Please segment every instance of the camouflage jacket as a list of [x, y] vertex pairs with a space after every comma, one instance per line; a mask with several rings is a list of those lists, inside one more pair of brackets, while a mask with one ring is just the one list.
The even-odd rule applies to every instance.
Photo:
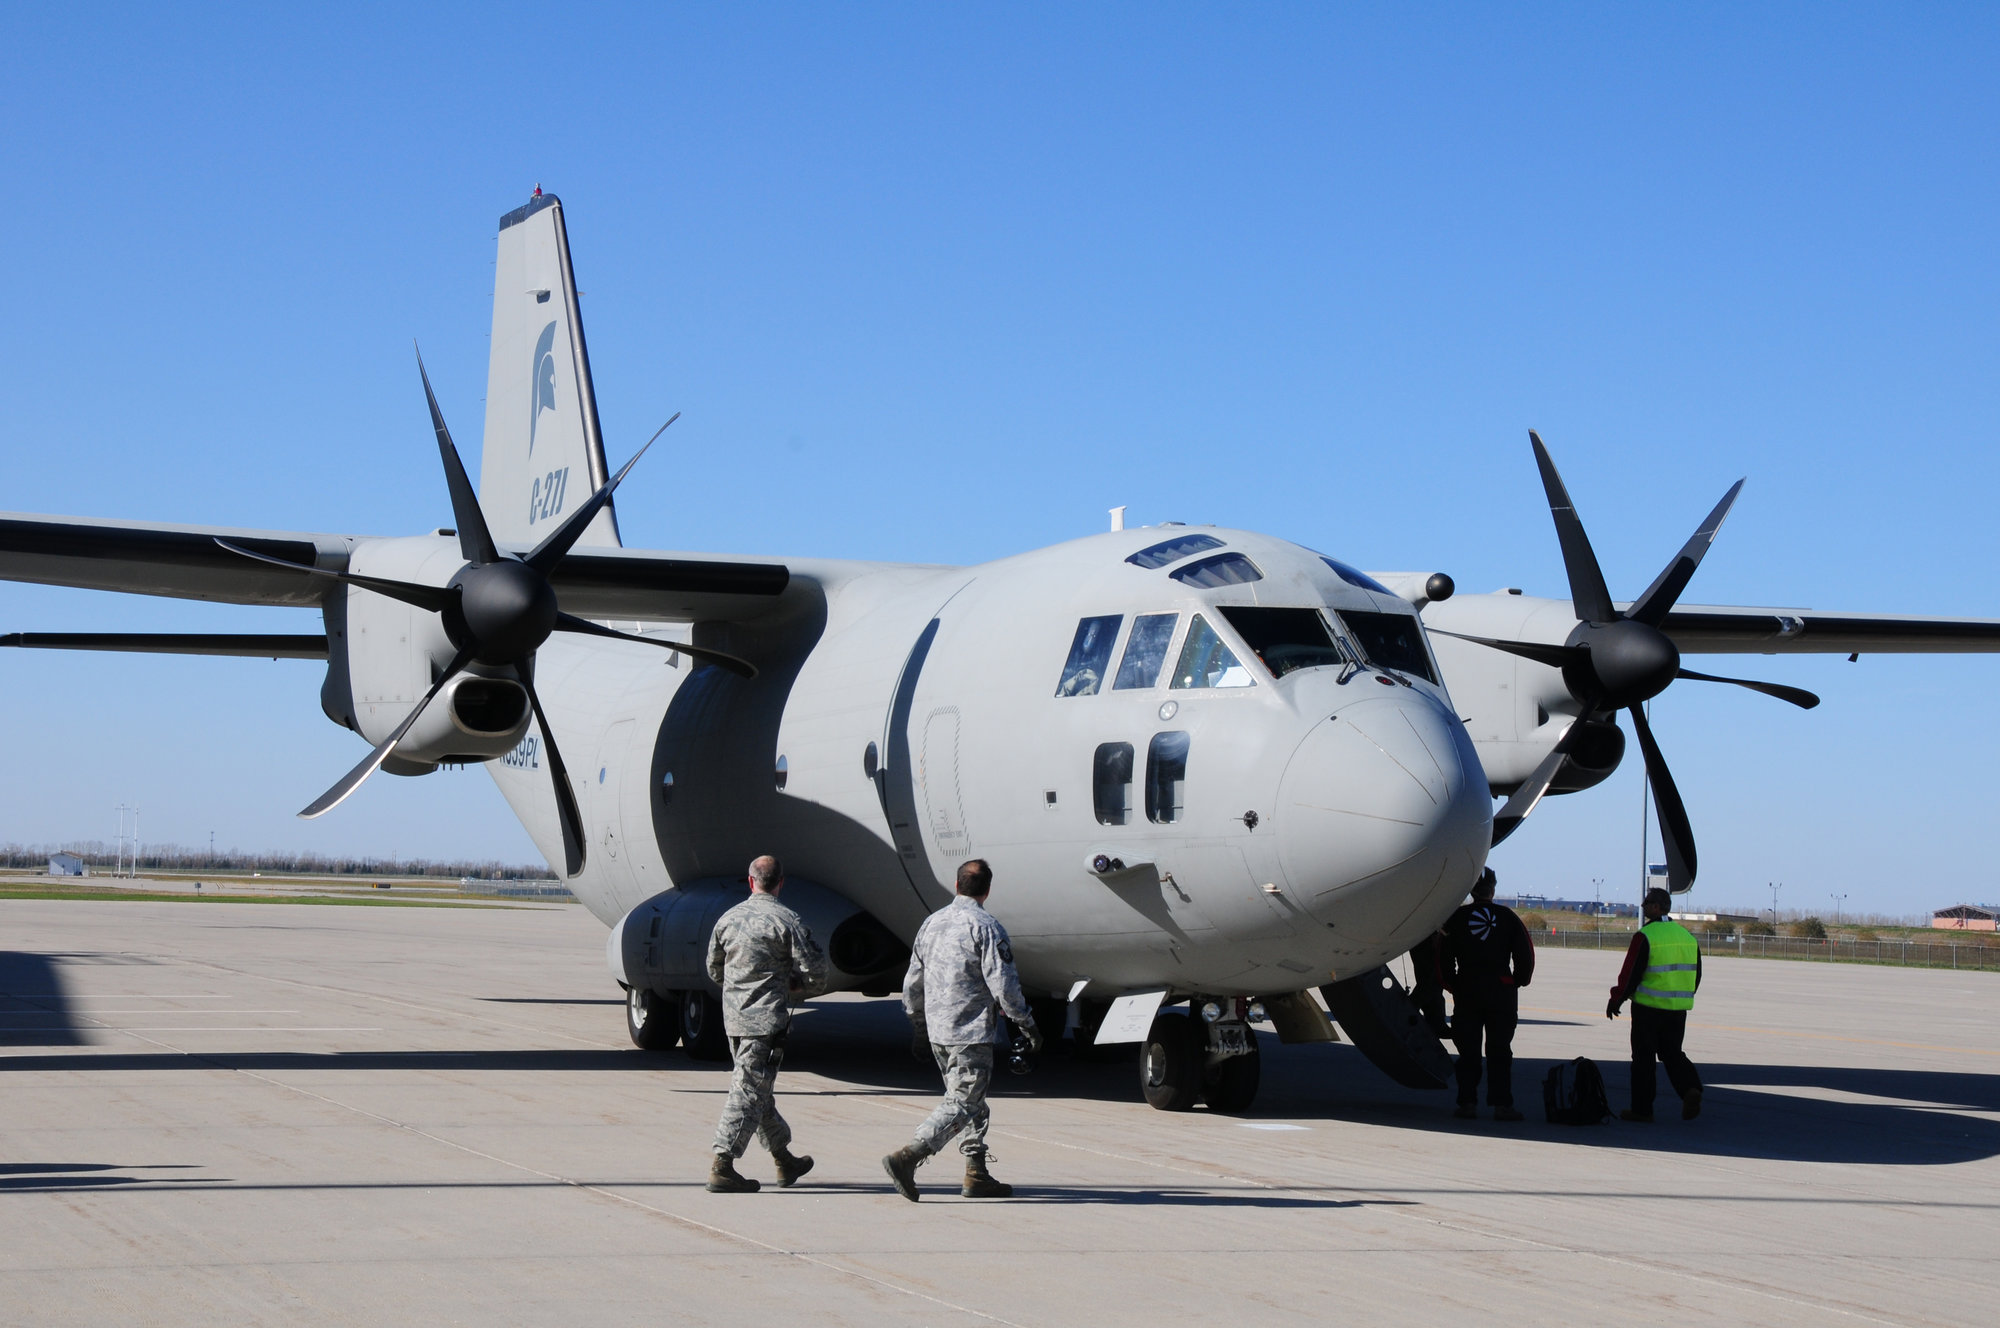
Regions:
[[1007, 932], [1003, 925], [974, 900], [960, 896], [951, 905], [925, 919], [912, 942], [912, 956], [904, 984], [904, 1006], [913, 1024], [922, 1023], [932, 1044], [964, 1045], [1004, 1041], [995, 1007], [1016, 1023], [1027, 1024], [1032, 1018], [1020, 987]]
[[722, 914], [712, 932], [707, 966], [710, 977], [721, 986], [725, 1032], [730, 1036], [769, 1036], [784, 1032], [789, 1027], [791, 998], [812, 996], [824, 990], [828, 979], [826, 958], [801, 918], [770, 895], [755, 893]]

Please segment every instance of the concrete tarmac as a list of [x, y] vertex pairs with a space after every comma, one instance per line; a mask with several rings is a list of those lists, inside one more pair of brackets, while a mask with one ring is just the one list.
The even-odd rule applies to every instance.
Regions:
[[[795, 1189], [717, 1197], [702, 1188], [727, 1068], [630, 1048], [599, 925], [576, 906], [487, 911], [10, 900], [0, 918], [0, 1323], [46, 1324], [969, 1324], [1287, 1324], [1991, 1323], [2000, 1287], [2000, 976], [1712, 958], [1688, 1039], [1709, 1086], [1702, 1118], [1682, 1123], [1664, 1083], [1659, 1124], [1561, 1128], [1541, 1121], [1540, 1077], [1553, 1060], [1592, 1055], [1624, 1106], [1626, 1024], [1602, 1016], [1617, 952], [1544, 952], [1516, 1043], [1515, 1091], [1528, 1122], [1453, 1121], [1449, 1094], [1400, 1090], [1346, 1046], [1265, 1047], [1263, 1095], [1246, 1117], [1156, 1113], [1138, 1103], [1135, 1064], [1052, 1059], [1030, 1080], [1005, 1078], [994, 1106], [994, 1173], [1019, 1187], [1013, 1202], [960, 1200], [950, 1155], [923, 1169], [920, 1206], [894, 1196], [877, 1163], [931, 1107], [937, 1075], [911, 1060], [897, 1003], [833, 997], [800, 1013], [781, 1086], [781, 1106], [818, 1168]], [[754, 1144], [746, 1174], [771, 1174]]]

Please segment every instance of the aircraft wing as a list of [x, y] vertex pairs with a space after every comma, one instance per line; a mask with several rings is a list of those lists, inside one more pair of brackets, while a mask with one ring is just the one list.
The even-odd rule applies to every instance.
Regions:
[[[0, 579], [54, 585], [253, 605], [317, 607], [338, 584], [330, 579], [249, 559], [219, 546], [219, 538], [272, 558], [331, 571], [345, 571], [352, 551], [368, 537], [0, 513]], [[582, 617], [672, 621], [727, 620], [755, 617], [773, 607], [792, 580], [788, 567], [775, 560], [743, 560], [609, 548], [578, 547], [558, 562], [550, 578], [567, 611]]]
[[2000, 618], [1941, 618], [1893, 614], [1831, 613], [1807, 609], [1681, 606], [1668, 613], [1661, 627], [1683, 653], [1704, 654], [1870, 653], [2000, 653]]

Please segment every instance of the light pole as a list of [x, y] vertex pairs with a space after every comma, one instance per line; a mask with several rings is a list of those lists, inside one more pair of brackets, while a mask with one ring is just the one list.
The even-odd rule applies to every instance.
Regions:
[[1595, 906], [1594, 912], [1597, 916], [1602, 916], [1602, 892], [1603, 878], [1593, 878]]
[[1773, 919], [1772, 924], [1775, 930], [1778, 924], [1779, 917], [1778, 904], [1779, 893], [1783, 887], [1783, 883], [1769, 883], [1773, 899]]
[[1836, 907], [1836, 926], [1840, 925], [1841, 917], [1841, 908], [1847, 895], [1846, 893], [1829, 894]]

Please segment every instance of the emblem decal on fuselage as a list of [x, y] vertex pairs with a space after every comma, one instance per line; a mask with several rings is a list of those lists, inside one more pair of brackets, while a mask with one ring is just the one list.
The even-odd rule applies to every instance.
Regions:
[[552, 320], [542, 331], [536, 344], [531, 375], [530, 432], [529, 455], [532, 456], [540, 414], [545, 410], [553, 410], [555, 406], [555, 361], [553, 350], [556, 322]]

